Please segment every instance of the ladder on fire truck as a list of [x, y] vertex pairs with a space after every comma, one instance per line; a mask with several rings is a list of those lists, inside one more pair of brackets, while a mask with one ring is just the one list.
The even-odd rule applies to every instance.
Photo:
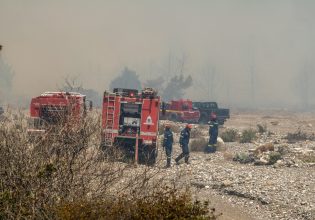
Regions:
[[116, 95], [113, 93], [108, 93], [106, 99], [107, 97], [106, 106], [106, 118], [105, 125], [104, 140], [105, 146], [113, 146], [114, 132], [115, 115], [116, 99]]

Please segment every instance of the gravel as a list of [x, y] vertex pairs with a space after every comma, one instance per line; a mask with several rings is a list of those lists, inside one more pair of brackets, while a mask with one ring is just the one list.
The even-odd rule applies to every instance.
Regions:
[[[173, 164], [172, 168], [166, 170], [165, 173], [171, 178], [179, 173], [184, 173], [186, 183], [190, 184], [194, 190], [195, 195], [198, 199], [205, 200], [211, 199], [211, 195], [219, 197], [228, 204], [234, 207], [236, 206], [254, 219], [296, 219], [315, 220], [315, 166], [313, 161], [309, 161], [305, 162], [302, 158], [306, 155], [311, 158], [315, 158], [314, 150], [315, 148], [315, 142], [307, 140], [289, 144], [284, 138], [288, 132], [293, 130], [288, 130], [289, 124], [288, 120], [299, 120], [299, 115], [294, 114], [289, 117], [277, 117], [277, 121], [276, 125], [271, 125], [273, 129], [272, 135], [261, 134], [256, 142], [244, 144], [236, 143], [225, 143], [224, 151], [217, 152], [213, 154], [206, 154], [198, 152], [191, 152], [191, 165], [182, 164], [178, 165]], [[283, 156], [276, 164], [272, 165], [255, 166], [254, 163], [244, 164], [226, 158], [226, 154], [234, 155], [235, 153], [244, 152], [246, 153], [260, 145], [269, 142], [275, 143], [275, 150], [281, 147]], [[245, 128], [244, 124], [249, 123], [248, 120], [256, 119], [257, 124], [266, 117], [270, 121], [275, 121], [275, 117], [268, 117], [261, 115], [244, 118], [244, 122], [242, 125], [239, 118], [243, 115], [238, 115], [237, 122], [233, 123], [233, 116], [227, 126], [235, 128]], [[180, 152], [178, 144], [174, 145], [174, 159]], [[312, 131], [312, 127], [304, 115], [303, 119], [307, 125], [308, 131]], [[160, 155], [161, 159], [161, 166], [164, 165], [165, 156], [163, 151]], [[195, 129], [202, 129], [201, 133], [206, 133], [207, 128], [203, 126]], [[280, 127], [284, 125], [288, 127]]]

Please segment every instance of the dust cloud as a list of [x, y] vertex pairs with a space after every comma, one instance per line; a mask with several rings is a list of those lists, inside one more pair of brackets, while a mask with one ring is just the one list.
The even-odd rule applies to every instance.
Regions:
[[286, 108], [309, 109], [315, 105], [315, 87], [313, 83], [315, 79], [315, 0], [264, 0], [220, 0], [214, 1], [208, 0], [186, 1], [182, 0], [166, 1], [140, 0], [132, 1], [124, 0], [106, 1], [96, 0], [92, 1], [74, 0], [63, 1], [33, 0], [26, 1], [18, 0], [0, 0], [0, 44], [4, 46], [0, 56], [14, 71], [12, 90], [15, 96], [31, 97], [47, 90], [55, 90], [67, 76], [78, 76], [85, 87], [92, 88], [100, 92], [108, 88], [112, 79], [122, 72], [125, 66], [136, 71], [142, 81], [146, 81], [160, 77], [170, 78], [180, 72], [187, 76], [192, 75], [193, 85], [186, 92], [186, 97], [198, 100], [215, 100], [230, 107]]

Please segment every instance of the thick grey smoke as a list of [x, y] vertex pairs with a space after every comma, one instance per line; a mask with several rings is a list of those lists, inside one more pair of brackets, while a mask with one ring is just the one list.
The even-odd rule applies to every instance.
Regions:
[[[6, 103], [11, 100], [12, 92], [12, 80], [13, 82], [14, 73], [12, 69], [4, 60], [0, 54], [0, 105]], [[1, 53], [1, 47], [0, 49], [0, 53]]]
[[162, 76], [168, 80], [183, 71], [183, 75], [192, 75], [193, 85], [184, 96], [200, 100], [214, 99], [230, 106], [265, 107], [311, 108], [315, 103], [313, 79], [314, 81], [315, 45], [315, 0], [198, 0], [194, 1], [182, 0], [167, 1], [169, 0], [151, 1], [144, 0], [92, 1], [74, 0], [38, 1], [0, 0], [0, 44], [5, 45], [3, 55], [16, 73], [13, 83], [13, 88], [16, 94], [36, 95], [46, 90], [54, 90], [66, 75], [79, 75], [86, 86], [95, 89], [100, 93], [109, 87], [110, 83], [118, 74], [125, 65], [136, 71], [143, 82]]

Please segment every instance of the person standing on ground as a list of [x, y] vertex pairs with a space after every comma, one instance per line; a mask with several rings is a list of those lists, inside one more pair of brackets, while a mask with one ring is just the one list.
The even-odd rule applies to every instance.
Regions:
[[215, 113], [211, 113], [210, 123], [209, 130], [209, 143], [206, 150], [207, 153], [214, 153], [216, 151], [216, 147], [218, 134], [219, 125], [217, 119], [217, 117]]
[[177, 165], [178, 163], [179, 165], [179, 160], [181, 160], [184, 156], [185, 158], [185, 163], [188, 164], [189, 164], [189, 148], [190, 132], [192, 128], [192, 126], [191, 124], [187, 124], [185, 128], [181, 131], [180, 138], [179, 142], [182, 149], [182, 153], [175, 159]]
[[171, 166], [172, 149], [173, 141], [173, 131], [172, 133], [170, 124], [166, 124], [165, 126], [164, 137], [163, 144], [163, 148], [164, 148], [166, 152], [167, 160], [166, 168], [172, 167]]

